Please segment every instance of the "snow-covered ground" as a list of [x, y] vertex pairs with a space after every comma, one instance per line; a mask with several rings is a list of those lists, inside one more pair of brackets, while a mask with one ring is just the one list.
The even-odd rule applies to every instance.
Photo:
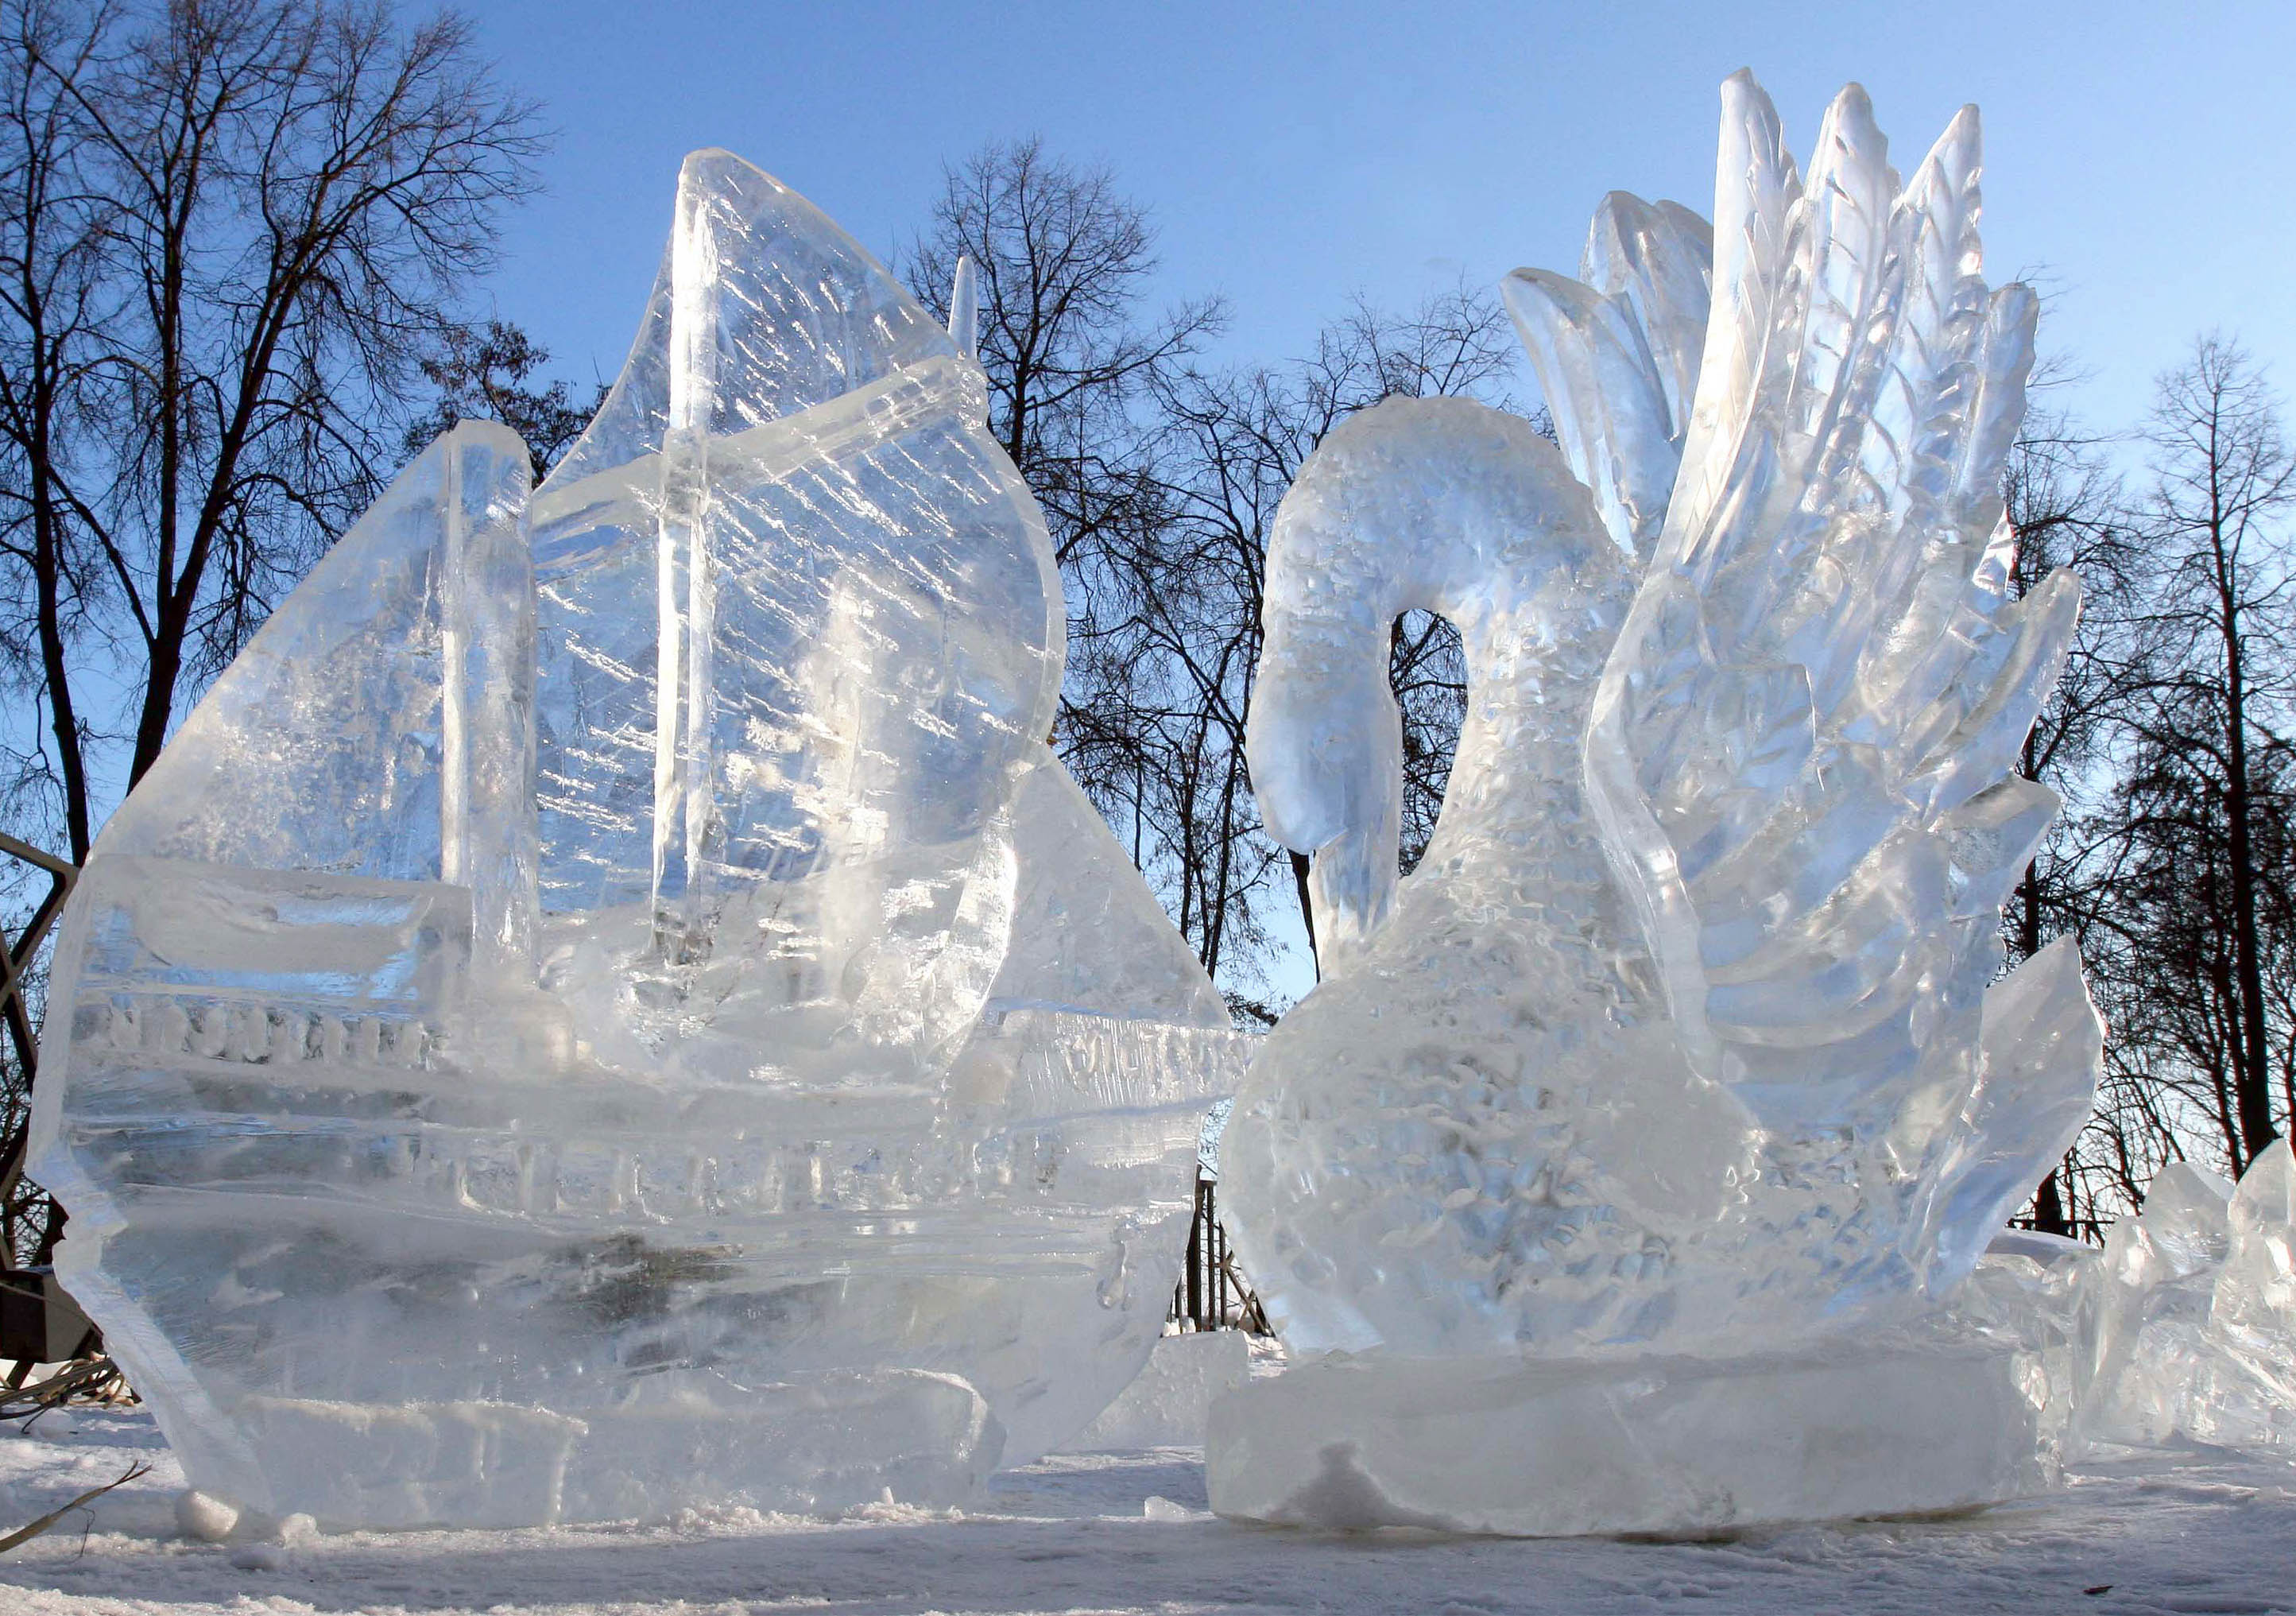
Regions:
[[290, 1530], [213, 1544], [179, 1535], [175, 1505], [182, 1477], [147, 1416], [138, 1412], [76, 1412], [0, 1435], [0, 1534], [147, 1459], [152, 1472], [0, 1559], [0, 1612], [9, 1616], [141, 1616], [146, 1612], [887, 1612], [1300, 1611], [1448, 1612], [2252, 1612], [2296, 1610], [2296, 1466], [2202, 1452], [2087, 1471], [2051, 1497], [1952, 1518], [1763, 1531], [1697, 1543], [1476, 1540], [1383, 1535], [1335, 1538], [1231, 1525], [1207, 1513], [1200, 1455], [1185, 1448], [1057, 1457], [1000, 1479], [976, 1507], [957, 1513], [882, 1505], [835, 1522], [712, 1511], [644, 1525], [533, 1530], [322, 1535]]

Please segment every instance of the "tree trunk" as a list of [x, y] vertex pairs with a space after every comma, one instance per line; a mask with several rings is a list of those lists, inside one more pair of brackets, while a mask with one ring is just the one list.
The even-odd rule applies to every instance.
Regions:
[[2042, 1181], [2034, 1202], [2034, 1226], [2038, 1231], [2070, 1237], [2074, 1232], [2065, 1214], [2059, 1187], [2059, 1169], [2054, 1169]]
[[2234, 963], [2241, 1030], [2233, 1081], [2241, 1144], [2234, 1166], [2243, 1171], [2277, 1136], [2271, 1120], [2269, 1034], [2261, 955], [2263, 951], [2251, 819], [2252, 806], [2244, 720], [2245, 696], [2237, 635], [2228, 635], [2230, 716], [2227, 738], [2230, 776], [2226, 800]]
[[85, 865], [92, 844], [92, 822], [85, 762], [63, 632], [62, 535], [49, 468], [43, 464], [32, 468], [39, 650], [47, 704], [62, 781], [67, 833], [73, 864]]

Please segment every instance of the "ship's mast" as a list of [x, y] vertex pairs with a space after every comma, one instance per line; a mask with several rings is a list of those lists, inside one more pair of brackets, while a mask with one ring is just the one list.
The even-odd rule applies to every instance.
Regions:
[[689, 165], [681, 180], [671, 250], [668, 426], [662, 451], [657, 533], [658, 642], [652, 901], [658, 944], [671, 962], [691, 958], [707, 937], [705, 857], [713, 809], [711, 738], [714, 712], [713, 661], [716, 578], [709, 542], [709, 434], [717, 392], [718, 258], [707, 190], [696, 166]]

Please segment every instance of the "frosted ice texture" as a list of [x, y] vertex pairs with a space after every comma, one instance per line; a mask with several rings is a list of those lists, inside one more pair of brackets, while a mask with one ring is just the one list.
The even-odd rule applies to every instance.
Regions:
[[[2092, 1102], [2102, 1033], [2069, 945], [2054, 946], [1998, 983], [1997, 908], [2058, 807], [2048, 790], [2012, 774], [2021, 740], [2054, 685], [2079, 597], [2069, 573], [2013, 598], [1999, 479], [2031, 365], [2032, 293], [1984, 283], [1977, 230], [1979, 132], [1967, 109], [1902, 184], [1857, 88], [1833, 103], [1806, 176], [1795, 167], [1767, 97], [1743, 74], [1726, 84], [1713, 230], [1682, 208], [1612, 194], [1598, 212], [1578, 280], [1521, 270], [1504, 288], [1553, 410], [1560, 448], [1521, 421], [1459, 399], [1389, 400], [1334, 431], [1304, 468], [1275, 521], [1249, 756], [1266, 821], [1289, 846], [1310, 853], [1324, 981], [1267, 1038], [1222, 1144], [1238, 1252], [1292, 1348], [1423, 1358], [1565, 1359], [1800, 1350], [1821, 1335], [1918, 1319], [1972, 1270], [1996, 1228], [2068, 1144]], [[1413, 607], [1450, 617], [1465, 642], [1471, 694], [1439, 831], [1413, 876], [1396, 880], [1399, 727], [1385, 679], [1389, 624]]]
[[204, 1491], [274, 1513], [373, 1525], [613, 1518], [705, 1502], [824, 1509], [880, 1497], [939, 1502], [1074, 1433], [1133, 1376], [1158, 1333], [1186, 1229], [1201, 1115], [1242, 1066], [1218, 994], [1046, 742], [1060, 676], [1064, 613], [1040, 513], [982, 424], [986, 385], [975, 364], [871, 258], [802, 199], [732, 156], [704, 152], [685, 163], [669, 253], [626, 370], [584, 439], [529, 500], [525, 447], [504, 428], [465, 423], [427, 449], [271, 619], [104, 830], [59, 943], [38, 1110], [39, 1173], [74, 1213], [59, 1261]]
[[1609, 1364], [1315, 1358], [1215, 1401], [1207, 1431], [1207, 1470], [1210, 1506], [1228, 1516], [1332, 1530], [1391, 1527], [1534, 1537], [1628, 1532], [1704, 1534], [1779, 1522], [1967, 1506], [2042, 1489], [2054, 1474], [2015, 1360], [1976, 1347], [1911, 1349], [1886, 1342], [1856, 1351], [1821, 1349], [1730, 1359], [1669, 1355]]
[[1591, 1357], [1399, 1358], [1382, 1353], [1308, 1356], [1273, 1383], [1259, 1382], [1216, 1401], [1206, 1431], [1211, 1505], [1234, 1517], [1330, 1529], [1403, 1525], [1434, 1530], [1546, 1535], [1630, 1531], [1702, 1534], [1759, 1524], [1972, 1505], [2046, 1489], [2078, 1444], [2074, 1422], [2096, 1348], [2095, 1247], [2052, 1236], [2004, 1229], [1941, 1312], [1908, 1327], [1817, 1334], [1790, 1349], [1722, 1356], [1679, 1350]]
[[2160, 1447], [2182, 1440], [2296, 1451], [2296, 1159], [2284, 1137], [2258, 1155], [2235, 1186], [2214, 1173], [2178, 1161], [2155, 1176], [2141, 1215], [2114, 1225], [2092, 1283], [2100, 1318], [2093, 1378], [2080, 1412], [2079, 1431], [2089, 1442]]

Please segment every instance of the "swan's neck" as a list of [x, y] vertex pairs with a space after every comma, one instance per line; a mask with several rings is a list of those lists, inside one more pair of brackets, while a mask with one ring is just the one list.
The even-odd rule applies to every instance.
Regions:
[[1581, 758], [1587, 715], [1603, 664], [1632, 595], [1620, 570], [1604, 566], [1591, 578], [1559, 572], [1529, 597], [1463, 609], [1456, 615], [1470, 671], [1468, 701], [1438, 829], [1420, 867], [1431, 881], [1472, 886], [1460, 901], [1496, 904], [1555, 919], [1583, 918], [1610, 902], [1611, 876], [1583, 785]]

